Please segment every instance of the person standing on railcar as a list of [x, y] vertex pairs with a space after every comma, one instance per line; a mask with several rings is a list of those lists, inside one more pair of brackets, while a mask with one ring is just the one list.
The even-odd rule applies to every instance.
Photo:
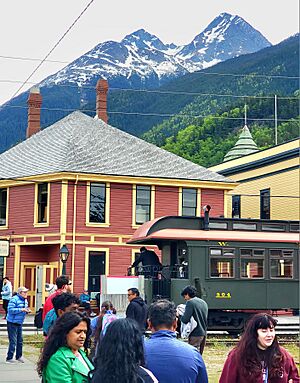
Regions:
[[159, 272], [162, 266], [162, 265], [157, 255], [154, 251], [150, 250], [149, 250], [144, 246], [140, 248], [140, 256], [135, 260], [131, 266], [131, 268], [134, 268], [140, 264], [138, 263], [142, 263], [143, 268], [143, 275], [147, 278], [151, 277], [156, 278], [157, 278]]
[[300, 381], [298, 371], [292, 356], [284, 348], [279, 346], [275, 332], [275, 328], [277, 321], [268, 314], [259, 313], [255, 315], [249, 320], [239, 343], [229, 354], [223, 368], [219, 383], [295, 383]]

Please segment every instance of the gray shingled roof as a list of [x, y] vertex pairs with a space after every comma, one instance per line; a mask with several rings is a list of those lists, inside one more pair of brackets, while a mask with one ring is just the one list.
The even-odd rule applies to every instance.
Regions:
[[5, 179], [61, 172], [87, 173], [108, 175], [188, 179], [227, 182], [233, 182], [225, 177], [177, 156], [113, 127], [98, 119], [94, 119], [80, 112], [76, 111], [0, 155], [0, 178]]

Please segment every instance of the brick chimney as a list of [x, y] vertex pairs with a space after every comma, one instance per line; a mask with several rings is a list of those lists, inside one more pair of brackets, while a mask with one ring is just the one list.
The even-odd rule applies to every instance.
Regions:
[[40, 118], [42, 99], [39, 88], [35, 87], [33, 87], [30, 91], [27, 102], [28, 106], [28, 124], [26, 134], [26, 138], [30, 137], [34, 134], [40, 131]]
[[107, 109], [107, 100], [108, 84], [107, 80], [101, 79], [97, 81], [96, 90], [96, 114], [98, 118], [102, 120], [106, 123], [108, 122]]

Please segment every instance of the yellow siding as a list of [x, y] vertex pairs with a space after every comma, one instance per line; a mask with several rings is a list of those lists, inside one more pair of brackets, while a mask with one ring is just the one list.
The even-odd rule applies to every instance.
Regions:
[[293, 158], [273, 164], [267, 166], [261, 167], [245, 172], [243, 172], [235, 174], [229, 176], [230, 179], [237, 181], [248, 179], [254, 177], [260, 176], [264, 174], [266, 175], [270, 173], [288, 168], [299, 165], [299, 158]]
[[229, 161], [210, 167], [209, 170], [218, 172], [225, 169], [229, 169], [243, 164], [246, 164], [278, 154], [300, 147], [300, 139], [297, 139], [290, 142], [286, 143], [261, 151], [248, 155], [244, 156], [240, 158]]
[[[231, 208], [232, 210], [231, 198], [232, 194], [241, 195], [241, 218], [260, 218], [260, 190], [266, 189], [270, 188], [271, 200], [271, 219], [300, 220], [300, 215], [299, 206], [300, 202], [299, 197], [299, 185], [300, 181], [299, 176], [299, 169], [293, 170], [265, 177], [255, 180], [239, 184], [234, 190], [228, 193], [228, 216], [231, 217]], [[264, 174], [264, 168], [256, 169], [256, 175]], [[289, 161], [285, 161], [285, 164], [281, 163], [281, 168], [284, 169]], [[277, 167], [278, 163], [269, 167], [270, 168]], [[240, 176], [234, 179], [240, 178]]]

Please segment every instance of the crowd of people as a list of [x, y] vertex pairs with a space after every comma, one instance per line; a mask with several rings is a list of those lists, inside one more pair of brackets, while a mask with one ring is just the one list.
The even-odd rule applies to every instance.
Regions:
[[[91, 310], [89, 293], [85, 289], [79, 298], [70, 291], [71, 282], [68, 277], [63, 275], [56, 279], [57, 290], [46, 299], [43, 310], [43, 330], [45, 341], [36, 368], [43, 383], [151, 383], [155, 382], [166, 383], [208, 383], [208, 378], [205, 363], [202, 356], [206, 339], [208, 308], [206, 302], [196, 296], [197, 292], [194, 286], [187, 286], [180, 293], [187, 303], [178, 310], [173, 302], [165, 299], [158, 299], [148, 306], [141, 296], [139, 290], [133, 287], [127, 290], [129, 303], [124, 318], [119, 317], [111, 301], [102, 302], [97, 316], [90, 318]], [[270, 315], [263, 313], [251, 317], [238, 344], [229, 354], [223, 368], [219, 383], [289, 383], [300, 382], [298, 370], [292, 357], [284, 348], [279, 346], [275, 331], [277, 321]], [[24, 362], [22, 354], [22, 326], [26, 314], [30, 312], [27, 301], [27, 289], [21, 286], [13, 297], [11, 292], [5, 309], [9, 344], [6, 363]], [[176, 337], [180, 328], [185, 331], [188, 342], [184, 342]], [[9, 280], [8, 277], [2, 290], [6, 293]], [[146, 329], [152, 333], [149, 339], [145, 337]], [[85, 312], [79, 311], [80, 306]]]

